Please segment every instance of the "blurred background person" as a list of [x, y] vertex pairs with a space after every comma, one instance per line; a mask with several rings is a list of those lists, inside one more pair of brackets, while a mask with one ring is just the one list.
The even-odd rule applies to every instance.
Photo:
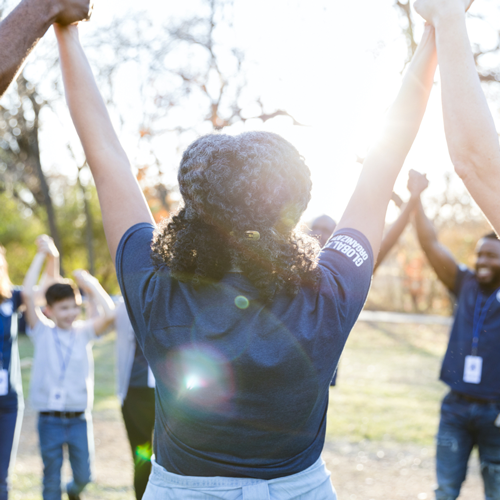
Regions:
[[[22, 292], [20, 287], [13, 287], [9, 277], [5, 249], [0, 246], [0, 500], [6, 500], [8, 496], [8, 469], [13, 466], [20, 434], [24, 406], [20, 363], [17, 339], [18, 331], [18, 317], [22, 304]], [[48, 257], [44, 281], [51, 282], [59, 276], [59, 253], [49, 238], [51, 245], [51, 255]]]
[[155, 415], [155, 381], [154, 376], [145, 358], [141, 348], [137, 343], [135, 335], [127, 313], [124, 301], [120, 298], [115, 313], [116, 348], [117, 370], [117, 395], [121, 405], [123, 417], [132, 453], [134, 468], [134, 487], [136, 499], [140, 500], [144, 494], [151, 470], [152, 443]]
[[423, 205], [419, 203], [416, 211], [415, 222], [419, 243], [438, 278], [455, 297], [456, 307], [448, 345], [441, 369], [440, 378], [450, 389], [442, 402], [439, 428], [437, 438], [436, 465], [438, 487], [436, 493], [436, 500], [453, 500], [457, 498], [466, 475], [469, 457], [473, 448], [478, 447], [486, 499], [500, 499], [500, 283], [500, 242], [495, 233], [487, 234], [477, 242], [475, 269], [471, 270], [457, 262], [448, 249], [440, 243], [433, 225], [424, 212]]

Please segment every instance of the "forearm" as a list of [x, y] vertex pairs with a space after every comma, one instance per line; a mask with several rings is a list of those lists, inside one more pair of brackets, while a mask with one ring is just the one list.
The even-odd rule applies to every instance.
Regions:
[[119, 241], [126, 230], [135, 224], [143, 222], [155, 224], [143, 194], [133, 173], [127, 157], [117, 137], [93, 76], [91, 69], [79, 41], [76, 27], [61, 28], [55, 24], [58, 40], [66, 97], [72, 118], [85, 151], [89, 166], [95, 181], [102, 212], [105, 233], [111, 255], [114, 260]]
[[[374, 253], [378, 253], [384, 225], [385, 214], [395, 181], [415, 138], [425, 111], [434, 80], [434, 75], [437, 62], [435, 46], [434, 29], [427, 28], [403, 81], [401, 89], [387, 116], [380, 138], [370, 150], [365, 160], [359, 182], [344, 215], [339, 223], [341, 227], [356, 227], [364, 233], [371, 243]], [[359, 212], [361, 206], [366, 213], [365, 222], [359, 222]]]
[[45, 268], [45, 272], [48, 280], [52, 281], [56, 281], [60, 279], [60, 265], [59, 256], [48, 255], [47, 262]]
[[57, 12], [52, 3], [36, 0], [23, 0], [0, 24], [0, 97], [1, 97], [15, 77], [26, 58], [42, 36], [43, 36], [54, 20]]
[[26, 273], [23, 284], [23, 294], [27, 297], [33, 297], [35, 292], [35, 287], [38, 281], [46, 256], [46, 254], [41, 253], [37, 253], [34, 258], [27, 273]]
[[436, 35], [438, 56], [440, 68], [444, 122], [447, 141], [450, 154], [459, 174], [463, 168], [475, 167], [477, 175], [486, 175], [493, 165], [497, 169], [500, 156], [497, 132], [485, 97], [481, 87], [468, 37], [464, 13], [457, 13], [436, 23]]
[[383, 238], [381, 244], [374, 270], [379, 266], [393, 247], [397, 242], [404, 230], [408, 224], [411, 215], [418, 202], [418, 197], [411, 197], [409, 201], [404, 206], [398, 218], [391, 226]]
[[421, 200], [419, 199], [416, 205], [414, 221], [414, 223], [420, 245], [425, 253], [434, 245], [439, 244], [436, 231], [434, 226], [425, 213]]
[[93, 281], [86, 284], [90, 292], [89, 300], [92, 305], [92, 313], [94, 318], [96, 317], [103, 316], [107, 318], [111, 318], [114, 317], [114, 311], [115, 309], [114, 304], [111, 298], [99, 283]]
[[[98, 159], [104, 154], [108, 154], [114, 158], [119, 155], [124, 163], [128, 165], [128, 160], [115, 133], [105, 105], [97, 86], [90, 66], [80, 43], [76, 26], [69, 29], [57, 29], [58, 37], [60, 58], [67, 103], [76, 129], [79, 136], [91, 169], [94, 163], [93, 159]], [[98, 177], [100, 172], [93, 169], [93, 175]]]
[[399, 94], [387, 114], [382, 132], [367, 156], [365, 163], [375, 160], [384, 161], [388, 166], [382, 171], [376, 172], [380, 180], [380, 174], [392, 181], [386, 189], [389, 193], [386, 198], [390, 199], [394, 182], [412, 145], [417, 134], [424, 115], [434, 80], [435, 71], [437, 64], [437, 59], [434, 30], [430, 29], [426, 32], [404, 77]]

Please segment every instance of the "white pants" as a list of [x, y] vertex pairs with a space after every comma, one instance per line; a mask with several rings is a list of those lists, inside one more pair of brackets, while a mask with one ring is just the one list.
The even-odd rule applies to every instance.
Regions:
[[245, 478], [183, 476], [171, 473], [156, 463], [153, 456], [152, 461], [152, 470], [143, 500], [254, 500], [336, 500], [337, 496], [330, 482], [330, 473], [321, 457], [309, 468], [299, 473], [289, 476], [268, 480]]

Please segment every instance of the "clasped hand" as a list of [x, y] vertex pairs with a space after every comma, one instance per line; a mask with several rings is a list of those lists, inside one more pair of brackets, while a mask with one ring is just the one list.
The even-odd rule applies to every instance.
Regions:
[[93, 0], [50, 0], [51, 2], [56, 4], [57, 13], [54, 21], [62, 25], [67, 25], [90, 19], [93, 7]]
[[416, 0], [414, 7], [417, 12], [428, 22], [435, 25], [439, 19], [444, 19], [454, 14], [464, 14], [470, 7], [474, 0]]

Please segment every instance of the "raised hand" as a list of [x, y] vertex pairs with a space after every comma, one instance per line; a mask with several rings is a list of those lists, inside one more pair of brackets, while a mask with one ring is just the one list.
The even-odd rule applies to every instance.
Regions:
[[411, 198], [418, 198], [423, 191], [429, 186], [429, 182], [425, 174], [422, 174], [412, 169], [409, 172], [407, 187], [411, 194]]
[[92, 290], [92, 284], [98, 283], [98, 280], [85, 270], [76, 270], [72, 273], [79, 288], [88, 293]]
[[37, 238], [36, 242], [38, 250], [38, 253], [42, 253], [48, 256], [55, 257], [59, 257], [59, 253], [56, 247], [52, 238], [47, 235], [41, 235]]
[[50, 0], [57, 5], [57, 14], [54, 21], [62, 25], [69, 25], [81, 21], [85, 21], [89, 19], [91, 15], [93, 7], [93, 3], [92, 0]]
[[425, 20], [435, 26], [439, 19], [445, 19], [451, 15], [458, 14], [464, 14], [470, 7], [474, 0], [417, 0], [414, 4], [415, 9]]

